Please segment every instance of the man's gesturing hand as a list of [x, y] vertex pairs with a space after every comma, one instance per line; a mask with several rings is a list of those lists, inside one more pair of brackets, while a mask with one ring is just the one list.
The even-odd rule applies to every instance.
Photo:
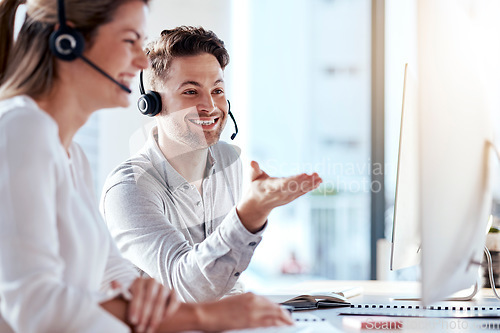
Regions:
[[281, 178], [271, 177], [260, 168], [257, 162], [253, 161], [251, 163], [252, 170], [251, 173], [251, 185], [248, 191], [244, 196], [242, 200], [237, 206], [237, 212], [244, 226], [251, 232], [256, 232], [262, 228], [265, 223], [270, 212], [276, 207], [284, 205], [292, 201], [310, 191], [316, 188], [321, 184], [322, 180], [316, 172], [310, 175], [304, 174]]

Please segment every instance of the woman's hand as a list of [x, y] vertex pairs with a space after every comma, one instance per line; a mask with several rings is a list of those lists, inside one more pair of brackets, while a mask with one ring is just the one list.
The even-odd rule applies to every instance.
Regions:
[[270, 302], [267, 298], [250, 293], [247, 293], [239, 295], [227, 297], [215, 302], [195, 304], [199, 307], [198, 311], [200, 318], [201, 329], [205, 331], [220, 331], [224, 330], [273, 326], [279, 326], [292, 325], [293, 321], [288, 311], [283, 309], [277, 304]]
[[250, 188], [236, 208], [241, 221], [246, 228], [251, 232], [255, 232], [261, 229], [265, 223], [270, 212], [276, 207], [284, 205], [292, 201], [310, 191], [316, 188], [321, 184], [322, 180], [316, 172], [310, 175], [304, 174], [281, 178], [271, 177], [260, 168], [257, 162], [253, 161], [251, 163], [252, 171]]
[[132, 284], [129, 290], [132, 296], [128, 308], [127, 318], [138, 333], [147, 332], [155, 332], [161, 322], [169, 319], [177, 310], [180, 304], [175, 292], [169, 289], [161, 284], [150, 278], [137, 278]]

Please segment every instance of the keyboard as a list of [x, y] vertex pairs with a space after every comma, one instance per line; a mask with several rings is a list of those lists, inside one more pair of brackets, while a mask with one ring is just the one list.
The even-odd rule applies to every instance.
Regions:
[[392, 303], [390, 304], [351, 304], [351, 306], [347, 308], [343, 308], [339, 313], [341, 315], [357, 315], [380, 316], [411, 317], [451, 318], [500, 318], [500, 306], [484, 305], [436, 305], [432, 306], [412, 305], [396, 305]]
[[342, 332], [342, 331], [333, 326], [325, 319], [312, 314], [307, 311], [303, 312], [299, 311], [292, 314], [295, 322], [295, 326], [288, 326], [270, 327], [249, 329], [235, 330], [224, 332], [227, 333], [338, 333]]
[[226, 333], [281, 333], [313, 333], [314, 331], [307, 327], [301, 326], [275, 326], [271, 327], [258, 328], [246, 329], [226, 331], [224, 332]]

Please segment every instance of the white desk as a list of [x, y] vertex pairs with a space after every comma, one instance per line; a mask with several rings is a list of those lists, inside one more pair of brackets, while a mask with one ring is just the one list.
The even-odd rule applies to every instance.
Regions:
[[[417, 301], [400, 301], [395, 299], [418, 296], [420, 287], [418, 282], [363, 281], [308, 281], [277, 291], [277, 295], [267, 295], [268, 298], [274, 301], [282, 301], [285, 295], [297, 295], [313, 290], [335, 291], [347, 286], [358, 286], [363, 288], [363, 294], [349, 299], [353, 305], [364, 305], [360, 310], [360, 313], [367, 304], [370, 308], [381, 304], [385, 306], [404, 305], [404, 307], [422, 305]], [[403, 328], [396, 330], [382, 330], [386, 332], [441, 332], [445, 331], [462, 332], [475, 332], [484, 331], [489, 327], [489, 331], [500, 330], [500, 319], [458, 318], [430, 318], [398, 317], [397, 320], [402, 322]], [[315, 316], [328, 322], [337, 329], [331, 331], [354, 332], [359, 330], [344, 327], [342, 321], [344, 316], [339, 314], [348, 308], [332, 308], [307, 311], [299, 311], [294, 313], [294, 318], [298, 319]], [[491, 289], [481, 289], [472, 301], [466, 302], [439, 302], [436, 306], [462, 308], [470, 307], [472, 309], [477, 306], [484, 306], [491, 307], [499, 313], [495, 308], [500, 308], [500, 302], [493, 295]], [[356, 308], [351, 310], [356, 311]]]

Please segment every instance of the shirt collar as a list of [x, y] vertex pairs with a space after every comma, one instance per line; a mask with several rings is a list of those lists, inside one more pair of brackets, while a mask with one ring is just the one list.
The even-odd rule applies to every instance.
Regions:
[[[191, 186], [182, 175], [179, 174], [170, 164], [161, 151], [158, 145], [158, 129], [156, 124], [151, 130], [146, 145], [146, 149], [154, 168], [159, 172], [169, 189], [175, 191], [181, 187], [187, 186]], [[205, 177], [209, 178], [211, 175], [215, 173], [215, 168], [217, 161], [213, 151], [213, 147], [209, 147], [208, 152]]]
[[206, 170], [206, 174], [205, 172], [206, 177], [210, 177], [211, 175], [215, 173], [215, 168], [217, 161], [215, 157], [215, 155], [213, 151], [213, 146], [212, 146], [208, 148], [208, 152]]

